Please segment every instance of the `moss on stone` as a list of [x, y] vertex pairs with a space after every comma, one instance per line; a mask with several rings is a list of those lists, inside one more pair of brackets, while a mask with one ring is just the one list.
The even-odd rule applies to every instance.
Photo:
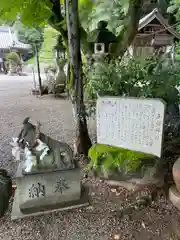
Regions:
[[148, 154], [139, 152], [126, 149], [107, 145], [101, 144], [94, 144], [90, 149], [88, 155], [90, 158], [89, 168], [92, 169], [97, 169], [99, 168], [115, 170], [123, 170], [128, 172], [131, 171], [135, 171], [141, 167], [142, 165], [142, 160], [145, 159], [151, 159], [155, 156]]

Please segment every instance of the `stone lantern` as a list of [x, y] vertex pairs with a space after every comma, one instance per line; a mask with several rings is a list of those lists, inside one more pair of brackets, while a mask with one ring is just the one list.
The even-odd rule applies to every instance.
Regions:
[[90, 42], [91, 50], [95, 56], [105, 56], [109, 54], [109, 45], [116, 42], [116, 36], [111, 32], [107, 29], [107, 25], [109, 24], [105, 21], [100, 21], [98, 24], [97, 29], [96, 29], [90, 33], [89, 42]]
[[57, 44], [56, 45], [54, 49], [55, 49], [56, 53], [56, 61], [57, 71], [55, 75], [55, 84], [53, 84], [52, 91], [54, 94], [59, 93], [59, 94], [64, 92], [66, 84], [66, 77], [64, 69], [66, 61], [66, 48], [63, 44], [62, 38], [61, 35], [59, 35]]
[[64, 46], [65, 45], [60, 45], [55, 47], [56, 51], [56, 57], [57, 59], [62, 58], [64, 61], [65, 59], [66, 55], [65, 57], [66, 49]]
[[64, 45], [63, 40], [61, 35], [59, 34], [57, 38], [57, 42], [54, 48], [56, 56], [56, 59], [60, 60], [59, 59], [65, 60], [66, 58], [66, 47]]

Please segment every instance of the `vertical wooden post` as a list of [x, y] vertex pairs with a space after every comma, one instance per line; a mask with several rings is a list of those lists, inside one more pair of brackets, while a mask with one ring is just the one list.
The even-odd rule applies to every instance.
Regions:
[[36, 58], [37, 68], [38, 74], [39, 88], [40, 94], [42, 97], [42, 82], [40, 72], [39, 56], [39, 54], [35, 43], [34, 45], [34, 47]]

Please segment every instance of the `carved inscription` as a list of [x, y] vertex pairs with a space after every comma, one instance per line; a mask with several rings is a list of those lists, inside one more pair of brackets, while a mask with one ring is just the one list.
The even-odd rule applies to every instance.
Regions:
[[60, 178], [56, 183], [55, 190], [55, 192], [60, 192], [62, 195], [63, 191], [64, 191], [70, 188], [67, 183], [65, 179]]
[[32, 185], [29, 189], [29, 198], [34, 198], [45, 197], [45, 185], [42, 184], [38, 182], [37, 184], [32, 184]]
[[165, 108], [164, 103], [159, 100], [154, 99], [118, 98], [107, 98], [99, 98], [97, 102], [97, 139], [98, 143], [106, 144], [111, 145], [122, 147], [129, 149], [143, 152], [152, 154], [160, 157], [161, 153], [162, 136], [163, 132], [164, 116], [164, 110]]

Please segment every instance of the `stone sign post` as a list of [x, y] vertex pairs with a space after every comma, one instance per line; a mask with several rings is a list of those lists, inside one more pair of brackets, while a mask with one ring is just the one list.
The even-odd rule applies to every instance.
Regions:
[[155, 156], [161, 157], [161, 153], [163, 136], [163, 130], [165, 109], [165, 105], [163, 101], [159, 99], [148, 99], [130, 98], [108, 97], [100, 97], [97, 101], [97, 142], [101, 144], [105, 144], [124, 148], [132, 150], [146, 153], [151, 154]]

